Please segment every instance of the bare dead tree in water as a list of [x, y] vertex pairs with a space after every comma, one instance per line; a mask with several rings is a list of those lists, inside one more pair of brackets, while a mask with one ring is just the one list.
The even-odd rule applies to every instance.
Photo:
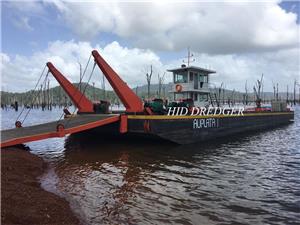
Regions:
[[[264, 94], [264, 85], [265, 84], [261, 83], [261, 94], [262, 102], [265, 103]], [[263, 74], [262, 75], [263, 77]]]
[[153, 68], [151, 64], [150, 66], [150, 72], [146, 72], [147, 87], [147, 91], [148, 101], [150, 98], [150, 90], [151, 80], [153, 72]]
[[275, 82], [271, 82], [273, 83], [273, 98], [275, 101], [276, 97], [276, 87], [274, 83]]
[[289, 88], [287, 84], [286, 100], [286, 101], [288, 105], [289, 99]]
[[298, 103], [300, 104], [300, 84], [299, 87], [299, 99]]
[[221, 85], [218, 90], [218, 108], [220, 106], [221, 98], [221, 94], [223, 86], [223, 82], [222, 81]]
[[43, 88], [43, 99], [42, 110], [44, 111], [46, 107], [47, 103], [47, 88], [46, 83], [44, 83]]
[[58, 101], [58, 105], [60, 109], [61, 95], [61, 90], [59, 86], [58, 88], [58, 98], [57, 96], [56, 101]]
[[278, 82], [276, 85], [276, 100], [278, 101], [279, 100], [278, 91]]
[[245, 95], [244, 99], [245, 105], [248, 105], [248, 92], [247, 81], [246, 79], [245, 86], [245, 93], [244, 97]]
[[105, 77], [103, 73], [102, 76], [102, 83], [103, 95], [103, 99], [106, 100], [106, 92], [105, 81]]
[[220, 105], [220, 104], [218, 100], [218, 97], [216, 91], [215, 89], [214, 96], [217, 106], [218, 108]]
[[43, 102], [43, 86], [41, 83], [40, 88], [39, 94], [40, 93], [39, 95], [40, 105], [42, 108]]
[[162, 88], [164, 83], [165, 73], [161, 76], [160, 75], [158, 72], [158, 98], [161, 98], [161, 94]]
[[297, 101], [296, 98], [296, 87], [297, 85], [299, 89], [298, 92], [299, 90], [298, 97], [298, 102], [300, 105], [300, 83], [297, 82], [297, 80], [295, 80], [294, 87], [294, 100], [295, 104], [294, 102], [295, 105]]
[[[295, 78], [294, 82], [294, 86], [293, 95], [293, 104], [296, 105], [296, 89], [297, 81]], [[300, 96], [300, 93], [299, 94]]]
[[[221, 95], [223, 88], [223, 81], [220, 86], [221, 87], [214, 87], [213, 96], [216, 103], [217, 107], [220, 107], [221, 103]], [[223, 97], [224, 99], [224, 96]], [[224, 102], [223, 103], [224, 105]]]
[[49, 111], [50, 109], [50, 79], [48, 79], [47, 88], [47, 107]]
[[261, 97], [261, 93], [263, 82], [263, 73], [260, 80], [257, 80], [257, 82], [253, 88], [256, 98], [256, 100], [255, 100], [257, 108], [261, 108], [261, 104], [262, 100]]
[[235, 90], [234, 88], [231, 94], [232, 104], [233, 105], [235, 105]]
[[225, 102], [225, 84], [223, 84], [223, 86], [222, 93], [223, 91], [222, 96], [222, 101], [224, 106]]
[[210, 103], [214, 108], [214, 104], [211, 94], [211, 92], [209, 92], [208, 97], [209, 95]]

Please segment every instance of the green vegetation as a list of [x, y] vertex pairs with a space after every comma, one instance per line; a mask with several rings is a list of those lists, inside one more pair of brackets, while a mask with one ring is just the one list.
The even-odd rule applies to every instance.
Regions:
[[[50, 88], [49, 91], [45, 90], [41, 91], [34, 91], [32, 90], [22, 93], [5, 92], [1, 91], [1, 104], [6, 105], [12, 104], [16, 101], [21, 105], [25, 105], [29, 106], [33, 104], [37, 106], [43, 104], [47, 105], [49, 101], [49, 103], [53, 105], [72, 105], [71, 101], [67, 95], [64, 91], [60, 86], [55, 86], [57, 87]], [[255, 93], [247, 93], [239, 92], [234, 90], [230, 90], [222, 88], [211, 88], [211, 92], [209, 101], [213, 101], [216, 105], [218, 101], [221, 105], [225, 103], [231, 102], [231, 104], [237, 102], [245, 102], [246, 98], [248, 103], [255, 102]], [[107, 100], [114, 104], [121, 103], [114, 91], [110, 90], [103, 90], [85, 83], [81, 83], [81, 90], [91, 101]], [[133, 90], [142, 100], [147, 99], [148, 93], [148, 85], [144, 85], [133, 88]], [[171, 90], [171, 83], [167, 84], [164, 84], [161, 91], [161, 98], [167, 98], [168, 100], [172, 99], [172, 94], [168, 92]], [[159, 84], [150, 84], [150, 99], [158, 98], [159, 94], [158, 95]], [[270, 102], [274, 97], [274, 93], [270, 92], [265, 92], [261, 93], [263, 103]], [[278, 98], [282, 100], [287, 100], [287, 93], [281, 92], [278, 94]], [[289, 93], [289, 102], [293, 99], [292, 93]], [[75, 86], [78, 87], [78, 83], [74, 83]], [[296, 99], [299, 99], [300, 97], [296, 95]]]
[[[59, 85], [55, 87], [48, 89], [50, 90], [46, 90], [40, 91], [42, 90], [35, 91], [31, 90], [23, 93], [19, 93], [5, 92], [1, 91], [1, 103], [8, 105], [12, 104], [16, 101], [21, 105], [30, 105], [32, 104], [37, 105], [41, 105], [42, 103], [49, 104], [47, 103], [58, 105], [71, 105], [71, 100], [65, 92]], [[85, 83], [81, 83], [81, 90], [91, 101], [108, 100], [116, 104], [119, 100], [115, 93], [112, 91], [105, 91], [103, 90]], [[78, 88], [78, 82], [73, 84]]]

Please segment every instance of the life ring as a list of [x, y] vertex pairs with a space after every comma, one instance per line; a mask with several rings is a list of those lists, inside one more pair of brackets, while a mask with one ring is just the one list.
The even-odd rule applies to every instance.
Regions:
[[22, 123], [20, 121], [16, 121], [15, 124], [16, 128], [21, 128], [22, 127]]
[[65, 129], [63, 124], [58, 124], [56, 127], [56, 131], [59, 132], [63, 132], [64, 130]]
[[175, 88], [177, 92], [181, 92], [182, 90], [182, 85], [178, 84], [175, 86]]

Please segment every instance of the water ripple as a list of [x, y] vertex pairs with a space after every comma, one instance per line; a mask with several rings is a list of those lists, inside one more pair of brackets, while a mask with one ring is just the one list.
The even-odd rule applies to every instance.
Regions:
[[[65, 139], [55, 139], [29, 144], [33, 152], [41, 156], [50, 163], [52, 169], [44, 177], [49, 185], [53, 181], [58, 192], [64, 195], [71, 203], [73, 209], [82, 217], [85, 224], [261, 224], [299, 224], [300, 213], [300, 109], [298, 106], [294, 124], [263, 132], [236, 137], [226, 140], [183, 146], [176, 146], [163, 143], [141, 143], [96, 141], [97, 136], [88, 138], [72, 136]], [[39, 115], [37, 111], [35, 121]], [[41, 120], [45, 119], [42, 113]]]

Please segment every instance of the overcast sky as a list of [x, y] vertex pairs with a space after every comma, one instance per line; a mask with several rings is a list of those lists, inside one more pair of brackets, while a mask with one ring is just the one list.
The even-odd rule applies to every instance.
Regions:
[[[217, 86], [223, 81], [227, 88], [243, 91], [246, 79], [251, 90], [256, 79], [264, 73], [265, 90], [272, 91], [272, 83], [279, 83], [280, 91], [285, 91], [287, 85], [292, 86], [295, 79], [300, 83], [300, 41], [299, 17], [300, 5], [298, 1], [284, 2], [276, 1], [254, 2], [239, 1], [233, 2], [172, 2], [157, 1], [140, 3], [134, 2], [69, 2], [57, 0], [53, 1], [19, 1], [1, 2], [1, 25], [2, 29], [1, 68], [1, 89], [5, 91], [25, 91], [33, 88], [47, 61], [51, 61], [66, 77], [74, 82], [79, 82], [79, 63], [85, 65], [90, 55], [92, 49], [97, 49], [112, 66], [131, 87], [147, 83], [144, 72], [151, 63], [154, 67], [153, 83], [157, 83], [157, 73], [162, 74], [168, 69], [180, 66], [186, 54], [186, 50], [189, 45], [195, 57], [193, 65], [216, 70], [218, 74], [212, 75], [212, 80]], [[100, 71], [97, 67], [92, 78], [96, 86], [100, 87], [102, 78]], [[166, 73], [166, 82], [171, 81], [171, 73]], [[51, 77], [51, 86], [57, 86], [55, 80]]]

